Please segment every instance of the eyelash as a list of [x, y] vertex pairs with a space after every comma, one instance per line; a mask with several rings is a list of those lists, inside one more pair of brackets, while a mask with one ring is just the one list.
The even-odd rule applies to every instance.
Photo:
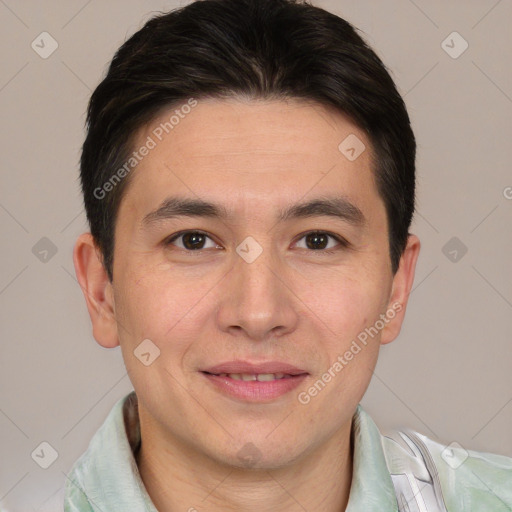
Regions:
[[[344, 238], [327, 231], [313, 230], [302, 234], [296, 243], [311, 234], [317, 234], [326, 235], [338, 241], [339, 247], [328, 249], [308, 250], [308, 252], [313, 252], [327, 254], [332, 254], [343, 248], [347, 248], [351, 246]], [[215, 243], [208, 233], [200, 230], [187, 230], [176, 233], [164, 241], [165, 246], [170, 245], [179, 238], [187, 234], [198, 234], [206, 236]], [[204, 251], [206, 249], [200, 249], [192, 250], [177, 248], [189, 253], [199, 253]]]

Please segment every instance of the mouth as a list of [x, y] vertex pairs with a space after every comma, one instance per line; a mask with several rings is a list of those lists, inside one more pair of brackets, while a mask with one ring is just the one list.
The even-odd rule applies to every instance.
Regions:
[[273, 375], [282, 378], [286, 376], [294, 376], [308, 373], [307, 371], [289, 363], [278, 361], [271, 361], [254, 363], [243, 360], [231, 360], [200, 370], [204, 372], [215, 375], [220, 375], [224, 374], [229, 375]]
[[250, 371], [240, 372], [215, 371], [209, 370], [200, 372], [212, 386], [214, 390], [228, 397], [247, 402], [268, 402], [288, 394], [297, 387], [308, 377], [309, 373], [293, 367], [286, 372], [282, 371], [272, 372], [261, 372]]
[[259, 382], [267, 382], [284, 379], [288, 379], [303, 375], [307, 375], [307, 373], [295, 374], [286, 374], [281, 372], [275, 373], [261, 373], [257, 374], [251, 373], [211, 373], [205, 371], [204, 374], [220, 377], [227, 377], [234, 380], [248, 382], [258, 381]]

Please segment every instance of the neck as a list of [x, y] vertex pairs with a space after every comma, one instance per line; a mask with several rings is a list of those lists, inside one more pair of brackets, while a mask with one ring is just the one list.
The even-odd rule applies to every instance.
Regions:
[[221, 463], [174, 438], [169, 438], [169, 433], [160, 436], [157, 429], [151, 429], [141, 415], [141, 446], [136, 458], [141, 476], [148, 493], [159, 512], [187, 511], [192, 512], [269, 512], [277, 510], [284, 512], [302, 512], [306, 510], [321, 510], [327, 512], [340, 512], [345, 511], [349, 495], [352, 476], [352, 461], [351, 424], [346, 425], [327, 440], [290, 465], [269, 469], [243, 469]]

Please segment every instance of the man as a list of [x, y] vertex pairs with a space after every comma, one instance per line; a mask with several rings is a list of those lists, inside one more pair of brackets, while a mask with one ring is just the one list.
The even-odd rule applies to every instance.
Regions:
[[415, 206], [415, 142], [406, 108], [382, 62], [346, 21], [308, 4], [291, 0], [203, 0], [151, 20], [119, 49], [104, 80], [93, 93], [88, 110], [88, 129], [81, 160], [82, 190], [91, 231], [78, 238], [74, 253], [75, 270], [86, 300], [96, 341], [105, 348], [119, 345], [135, 392], [117, 403], [66, 481], [66, 511], [342, 511], [512, 510], [512, 461], [506, 457], [449, 449], [414, 432], [398, 433], [394, 439], [383, 437], [359, 404], [368, 386], [381, 344], [391, 343], [400, 333], [421, 243], [408, 232]]

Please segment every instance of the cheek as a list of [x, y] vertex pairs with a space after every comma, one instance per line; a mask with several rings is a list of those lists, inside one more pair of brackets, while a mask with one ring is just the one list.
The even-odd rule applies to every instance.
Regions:
[[[180, 383], [182, 377], [178, 369], [193, 341], [197, 336], [197, 332], [193, 332], [193, 326], [197, 324], [194, 319], [194, 305], [198, 300], [192, 292], [183, 286], [178, 287], [169, 279], [155, 278], [155, 274], [141, 272], [123, 281], [123, 286], [118, 286], [116, 302], [116, 318], [119, 326], [121, 350], [126, 367], [134, 386], [146, 402], [151, 402], [153, 396], [169, 396], [169, 385], [174, 383], [176, 378]], [[176, 393], [180, 393], [181, 386], [175, 386]], [[149, 353], [144, 362], [145, 353]]]
[[165, 276], [146, 270], [141, 269], [137, 274], [126, 276], [116, 291], [116, 318], [119, 324], [126, 327], [123, 341], [131, 345], [140, 343], [143, 339], [149, 338], [160, 347], [164, 347], [166, 338], [176, 338], [173, 332], [179, 332], [186, 323], [181, 320], [193, 316], [194, 305], [200, 300], [201, 291], [194, 287], [189, 287], [181, 280], [172, 280], [169, 275]]
[[319, 320], [325, 324], [335, 339], [335, 345], [341, 349], [346, 343], [355, 338], [366, 328], [377, 320], [386, 303], [385, 290], [373, 281], [356, 276], [342, 276], [336, 275], [324, 281], [310, 301], [311, 308], [316, 314]]

